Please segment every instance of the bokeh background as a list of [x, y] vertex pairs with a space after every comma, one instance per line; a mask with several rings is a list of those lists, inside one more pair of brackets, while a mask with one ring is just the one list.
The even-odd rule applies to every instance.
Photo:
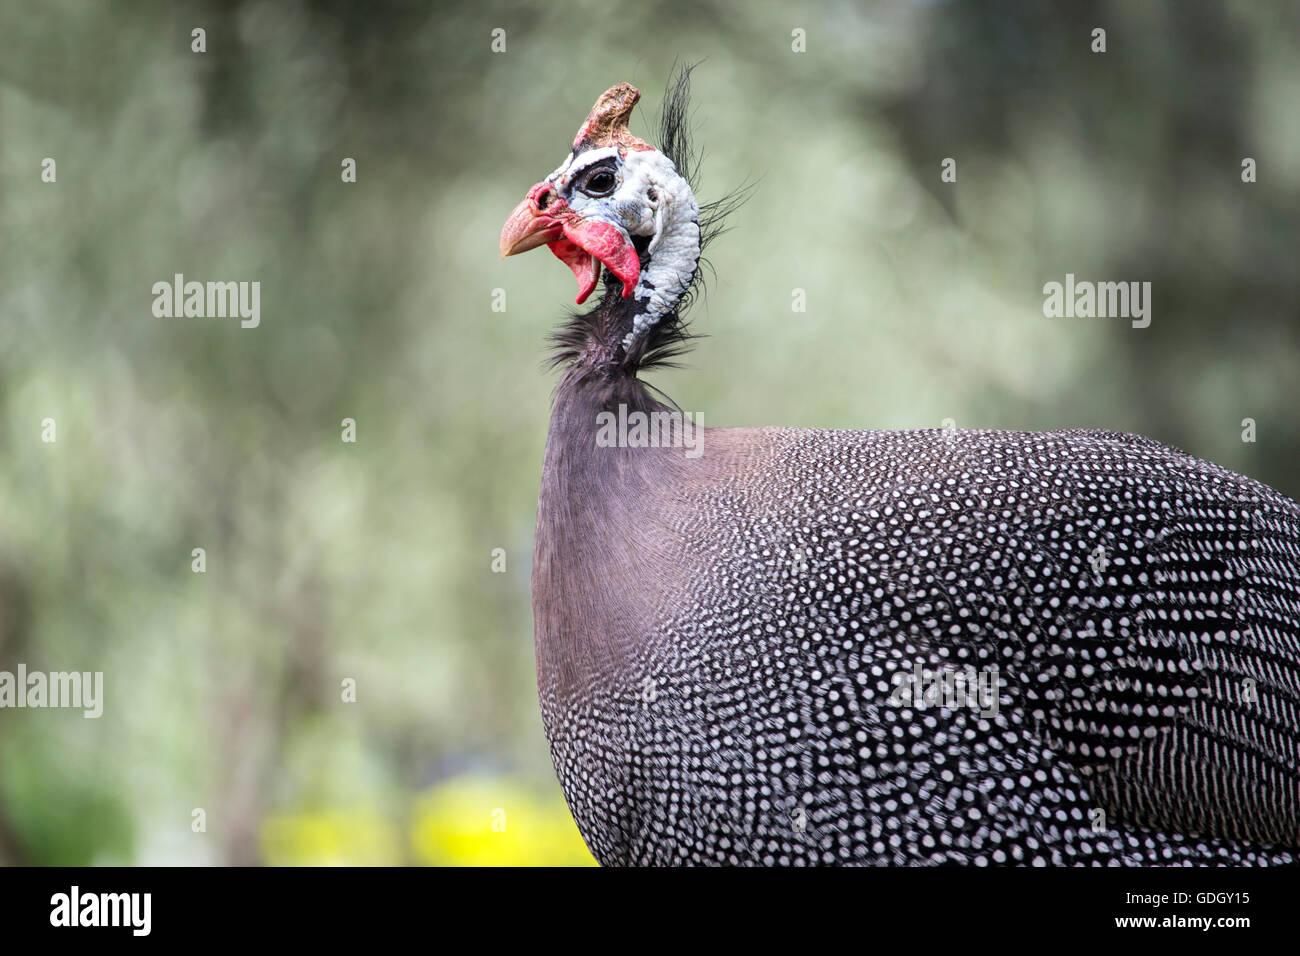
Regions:
[[[687, 367], [652, 380], [708, 424], [862, 427], [1106, 427], [1148, 434], [1300, 496], [1300, 271], [1300, 7], [1291, 2], [670, 2], [466, 3], [0, 1], [0, 669], [104, 671], [105, 713], [0, 709], [0, 862], [45, 864], [590, 863], [553, 778], [535, 701], [528, 577], [537, 487], [553, 376], [540, 368], [543, 338], [574, 296], [573, 276], [548, 254], [498, 261], [498, 229], [527, 188], [556, 167], [595, 96], [620, 79], [644, 91], [634, 130], [647, 136], [673, 64], [700, 62], [693, 79], [704, 201], [751, 180], [758, 186], [708, 256], [717, 274], [692, 316], [703, 338]], [[1124, 320], [1044, 318], [1042, 286], [1070, 272], [1082, 279], [1153, 282], [1152, 326], [1135, 331]], [[180, 272], [189, 279], [261, 281], [261, 322], [153, 317], [151, 286]], [[958, 182], [939, 181], [944, 157], [957, 159]], [[1257, 160], [1258, 183], [1241, 182], [1242, 158]], [[357, 160], [357, 183], [341, 183], [342, 158]], [[57, 160], [57, 183], [41, 182], [43, 158]], [[190, 51], [193, 28], [206, 29], [206, 54]], [[1107, 29], [1107, 53], [1090, 51], [1097, 26]], [[340, 441], [346, 417], [357, 420], [356, 444]], [[193, 548], [206, 549], [206, 573], [191, 571]], [[57, 442], [41, 441], [43, 419], [56, 419]]]

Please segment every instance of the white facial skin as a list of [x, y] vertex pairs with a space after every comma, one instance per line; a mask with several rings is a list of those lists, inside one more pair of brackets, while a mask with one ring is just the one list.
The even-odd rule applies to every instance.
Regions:
[[616, 147], [604, 147], [572, 155], [547, 178], [574, 212], [586, 219], [604, 222], [619, 228], [629, 236], [650, 236], [649, 261], [645, 264], [633, 294], [641, 309], [634, 317], [633, 329], [622, 342], [627, 350], [664, 315], [671, 311], [691, 282], [697, 268], [700, 251], [699, 208], [690, 188], [671, 161], [657, 150], [630, 150], [622, 157]]

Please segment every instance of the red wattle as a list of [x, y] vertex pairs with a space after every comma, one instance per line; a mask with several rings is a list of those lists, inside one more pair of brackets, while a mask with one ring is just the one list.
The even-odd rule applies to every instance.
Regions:
[[[623, 282], [623, 298], [630, 298], [639, 279], [640, 269], [639, 257], [627, 233], [620, 228], [602, 221], [575, 218], [563, 223], [563, 233], [571, 243], [588, 253], [601, 263]], [[556, 254], [569, 263], [569, 259], [557, 252]]]
[[573, 272], [578, 281], [579, 289], [575, 304], [582, 304], [596, 287], [600, 272], [600, 261], [568, 239], [557, 239], [547, 245], [553, 254], [567, 265]]

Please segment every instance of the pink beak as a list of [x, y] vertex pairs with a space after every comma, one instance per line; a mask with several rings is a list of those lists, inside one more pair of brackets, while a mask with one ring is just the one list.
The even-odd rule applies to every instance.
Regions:
[[[508, 218], [501, 233], [500, 250], [502, 258], [524, 252], [559, 239], [563, 233], [563, 225], [552, 216], [545, 213], [539, 208], [539, 199], [544, 195], [550, 195], [549, 212], [567, 211], [567, 206], [551, 192], [547, 183], [539, 183], [531, 189], [525, 199], [518, 204]], [[550, 206], [559, 203], [561, 209], [551, 211]]]
[[549, 183], [544, 181], [532, 187], [526, 197], [511, 213], [502, 230], [500, 248], [502, 258], [530, 250], [544, 244], [574, 272], [579, 284], [578, 304], [583, 303], [597, 285], [602, 263], [623, 282], [623, 298], [630, 298], [640, 277], [640, 260], [628, 234], [619, 227], [603, 221], [583, 219], [571, 210], [563, 198], [557, 196]]

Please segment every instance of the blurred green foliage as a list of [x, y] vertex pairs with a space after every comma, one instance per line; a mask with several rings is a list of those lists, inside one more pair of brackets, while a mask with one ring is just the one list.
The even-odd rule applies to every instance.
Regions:
[[[645, 135], [673, 62], [693, 62], [705, 201], [753, 178], [759, 188], [708, 256], [717, 274], [693, 315], [702, 339], [689, 368], [653, 380], [708, 424], [858, 427], [1108, 427], [1148, 434], [1300, 495], [1295, 398], [1300, 340], [1300, 11], [1290, 3], [1081, 2], [1076, 4], [675, 2], [664, 3], [110, 2], [0, 0], [0, 669], [103, 670], [106, 702], [98, 721], [67, 711], [0, 711], [0, 861], [48, 863], [587, 863], [551, 772], [533, 688], [528, 576], [536, 491], [553, 377], [537, 368], [544, 334], [572, 300], [572, 276], [545, 254], [498, 261], [497, 231], [525, 190], [555, 167], [591, 102], [612, 82], [629, 79], [646, 94], [634, 129]], [[1043, 318], [1041, 286], [1064, 276], [1154, 282], [1153, 326]], [[151, 286], [178, 273], [195, 280], [260, 280], [262, 323], [153, 317]], [[1241, 157], [1259, 161], [1259, 183], [1240, 182]], [[1090, 53], [1090, 30], [1107, 27], [1109, 52]], [[958, 159], [958, 183], [939, 182], [942, 158]], [[342, 158], [357, 159], [357, 183], [340, 182]], [[343, 418], [357, 420], [357, 444], [339, 441]], [[207, 30], [207, 53], [190, 52], [192, 28]], [[1258, 421], [1258, 443], [1240, 441], [1244, 417]], [[57, 159], [57, 183], [40, 182], [43, 158]], [[207, 573], [190, 571], [194, 547], [207, 549]], [[791, 313], [792, 289], [806, 290], [808, 312]], [[807, 53], [791, 52], [792, 29], [807, 31]], [[44, 418], [57, 421], [57, 443], [39, 440]], [[507, 552], [506, 573], [491, 572], [492, 548]], [[506, 30], [506, 52], [490, 51], [492, 29]], [[507, 313], [491, 312], [494, 289], [506, 289]], [[340, 699], [345, 678], [357, 680], [356, 703]], [[190, 829], [194, 808], [206, 811], [206, 832]]]

